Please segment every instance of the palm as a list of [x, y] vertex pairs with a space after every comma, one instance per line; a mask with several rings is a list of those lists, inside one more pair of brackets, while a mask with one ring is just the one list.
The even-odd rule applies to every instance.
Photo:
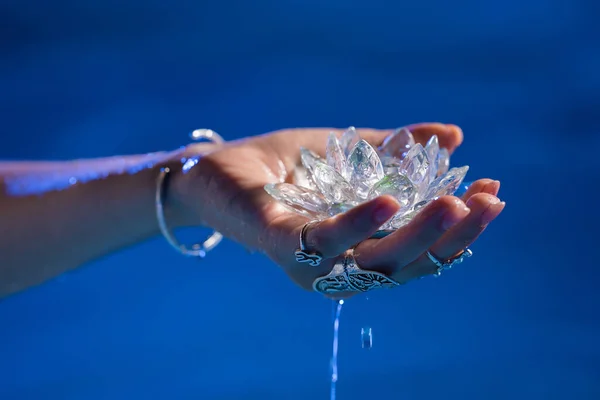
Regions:
[[[206, 183], [208, 190], [203, 197], [206, 209], [211, 209], [211, 214], [203, 216], [203, 222], [244, 245], [251, 248], [256, 248], [265, 253], [285, 270], [296, 283], [305, 288], [310, 288], [315, 278], [326, 274], [331, 270], [334, 257], [347, 248], [369, 237], [369, 232], [377, 226], [366, 228], [367, 222], [355, 232], [348, 234], [349, 224], [356, 223], [348, 219], [367, 218], [369, 204], [362, 207], [366, 210], [357, 210], [347, 217], [341, 215], [324, 221], [319, 233], [312, 235], [312, 244], [319, 249], [325, 248], [327, 259], [317, 269], [295, 262], [294, 251], [298, 244], [299, 231], [308, 220], [285, 209], [275, 202], [263, 189], [266, 184], [284, 181], [293, 182], [293, 170], [299, 163], [301, 147], [306, 147], [323, 156], [327, 135], [331, 129], [294, 129], [261, 136], [238, 142], [232, 142], [207, 156], [202, 162], [202, 176], [210, 177]], [[411, 127], [416, 140], [424, 144], [433, 134], [438, 135], [441, 146], [453, 151], [462, 142], [462, 134], [457, 127], [438, 124], [422, 124]], [[398, 267], [385, 261], [385, 255], [394, 249], [375, 249], [388, 243], [393, 245], [392, 238], [379, 241], [367, 240], [358, 247], [371, 260], [381, 259], [378, 265], [373, 265], [372, 269], [382, 268], [387, 273], [397, 272]], [[390, 131], [365, 130], [360, 130], [361, 137], [378, 146]], [[467, 198], [485, 190], [492, 180], [483, 180], [474, 185]], [[495, 196], [497, 189], [492, 188], [486, 191], [491, 196]], [[404, 230], [419, 229], [411, 223]], [[374, 203], [391, 202], [385, 199], [376, 199]], [[449, 208], [451, 201], [442, 199]], [[362, 211], [366, 217], [360, 216]]]

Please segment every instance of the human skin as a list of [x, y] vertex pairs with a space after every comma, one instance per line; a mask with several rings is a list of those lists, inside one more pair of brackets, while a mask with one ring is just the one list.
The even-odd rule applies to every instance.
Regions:
[[[284, 209], [264, 191], [264, 184], [293, 180], [292, 171], [299, 162], [301, 146], [324, 155], [327, 133], [340, 130], [325, 128], [302, 128], [285, 130], [220, 144], [192, 144], [173, 152], [60, 162], [0, 162], [0, 297], [21, 291], [95, 259], [143, 241], [159, 234], [154, 202], [157, 175], [162, 168], [170, 168], [165, 208], [167, 220], [172, 228], [201, 225], [212, 227], [243, 246], [264, 253], [283, 269], [298, 286], [311, 291], [314, 279], [329, 272], [337, 256], [356, 244], [356, 258], [361, 267], [386, 273], [401, 283], [435, 272], [435, 266], [423, 256], [427, 248], [443, 260], [459, 253], [476, 238], [505, 206], [498, 198], [499, 182], [489, 179], [476, 180], [462, 199], [446, 196], [430, 203], [411, 223], [383, 239], [367, 239], [377, 228], [398, 210], [399, 205], [392, 197], [382, 196], [318, 224], [307, 233], [308, 246], [320, 252], [327, 258], [318, 268], [309, 268], [295, 261], [294, 252], [298, 245], [299, 231], [308, 220]], [[453, 151], [462, 143], [462, 132], [457, 126], [435, 123], [410, 125], [416, 140], [423, 144], [434, 134], [438, 136], [441, 146]], [[376, 146], [381, 143], [390, 130], [358, 129], [361, 136]], [[182, 170], [182, 160], [198, 158], [198, 163], [188, 171]]]
[[[315, 225], [307, 234], [308, 247], [323, 254], [327, 259], [318, 267], [308, 267], [295, 261], [294, 251], [298, 248], [299, 232], [308, 219], [284, 209], [263, 190], [265, 184], [285, 181], [293, 182], [293, 171], [300, 161], [300, 147], [306, 147], [324, 156], [327, 134], [332, 131], [341, 134], [341, 130], [328, 128], [284, 130], [228, 144], [204, 157], [195, 170], [178, 177], [175, 191], [179, 210], [185, 210], [186, 220], [213, 227], [234, 240], [264, 253], [274, 261], [302, 288], [311, 290], [314, 279], [329, 273], [337, 256], [356, 244], [355, 255], [358, 263], [362, 268], [385, 273], [401, 283], [436, 272], [437, 268], [424, 254], [428, 249], [440, 259], [448, 259], [462, 252], [464, 248], [472, 243], [501, 212], [505, 205], [497, 196], [501, 182], [490, 179], [480, 179], [473, 183], [463, 197], [444, 196], [430, 203], [412, 222], [383, 239], [367, 239], [399, 209], [399, 204], [391, 196], [382, 196]], [[451, 154], [462, 142], [463, 134], [458, 126], [436, 123], [423, 123], [409, 126], [417, 142], [425, 144], [433, 134], [438, 136], [441, 147], [447, 147]], [[372, 144], [379, 145], [392, 130], [358, 129], [361, 136]]]

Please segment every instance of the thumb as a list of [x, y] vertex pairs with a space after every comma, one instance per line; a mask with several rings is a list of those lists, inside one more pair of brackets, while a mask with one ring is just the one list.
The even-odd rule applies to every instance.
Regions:
[[381, 196], [361, 204], [345, 212], [317, 223], [309, 228], [306, 234], [306, 246], [308, 250], [317, 251], [326, 258], [338, 256], [350, 248], [371, 236], [400, 209], [400, 204], [391, 196]]

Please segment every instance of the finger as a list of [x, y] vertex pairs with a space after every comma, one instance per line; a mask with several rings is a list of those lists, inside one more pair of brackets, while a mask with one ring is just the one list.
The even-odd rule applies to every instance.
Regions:
[[470, 184], [465, 194], [461, 197], [463, 201], [467, 201], [474, 195], [480, 193], [487, 193], [493, 196], [497, 196], [500, 188], [500, 181], [489, 179], [480, 179]]
[[303, 289], [312, 291], [312, 283], [317, 277], [325, 275], [331, 271], [334, 263], [330, 260], [324, 260], [320, 265], [315, 267], [302, 263], [296, 262], [295, 252], [299, 247], [299, 237], [302, 227], [310, 221], [306, 218], [293, 213], [284, 213], [270, 221], [259, 236], [259, 245], [270, 258], [283, 269], [286, 274]]
[[385, 273], [390, 274], [415, 260], [438, 240], [446, 231], [459, 222], [469, 213], [469, 209], [460, 199], [450, 196], [444, 196], [432, 202], [419, 213], [410, 223], [384, 238], [368, 240], [358, 245], [354, 252], [358, 263], [363, 267]]
[[[307, 250], [319, 252], [325, 257], [335, 257], [362, 240], [370, 236], [388, 219], [397, 212], [400, 206], [392, 196], [382, 196], [358, 206], [346, 212], [318, 223], [306, 232], [306, 240]], [[307, 290], [312, 290], [312, 283], [317, 277], [325, 275], [330, 272], [334, 261], [326, 258], [319, 266], [313, 267], [296, 261], [294, 253], [299, 247], [300, 234], [303, 226], [310, 221], [303, 217], [285, 212], [279, 217], [272, 218], [261, 234], [261, 245], [276, 263], [283, 267], [286, 273], [303, 288]]]
[[[448, 260], [453, 258], [463, 252], [465, 248], [472, 244], [493, 220], [501, 213], [505, 206], [505, 203], [500, 201], [497, 197], [486, 193], [479, 193], [472, 196], [467, 203], [471, 211], [468, 216], [450, 230], [438, 241], [433, 245], [429, 251], [436, 257], [441, 260]], [[424, 254], [419, 259], [407, 266], [403, 272], [403, 279], [408, 280], [435, 273], [438, 269], [432, 261]]]
[[337, 256], [372, 235], [388, 220], [400, 209], [400, 205], [392, 196], [381, 196], [365, 203], [359, 205], [345, 212], [317, 223], [306, 233], [307, 248], [317, 251], [327, 258]]
[[433, 135], [438, 135], [439, 144], [441, 148], [446, 148], [450, 154], [459, 146], [462, 144], [463, 138], [463, 131], [457, 126], [452, 124], [432, 123], [421, 123], [409, 125], [407, 127], [412, 133], [416, 142], [423, 144], [424, 146]]

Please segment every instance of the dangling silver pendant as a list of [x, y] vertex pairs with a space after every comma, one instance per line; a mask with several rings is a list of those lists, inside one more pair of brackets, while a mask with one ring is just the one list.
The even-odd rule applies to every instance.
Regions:
[[312, 253], [299, 249], [295, 251], [295, 253], [296, 261], [300, 263], [307, 263], [312, 266], [316, 266], [320, 265], [320, 264], [323, 259], [323, 258], [320, 254], [316, 253]]

